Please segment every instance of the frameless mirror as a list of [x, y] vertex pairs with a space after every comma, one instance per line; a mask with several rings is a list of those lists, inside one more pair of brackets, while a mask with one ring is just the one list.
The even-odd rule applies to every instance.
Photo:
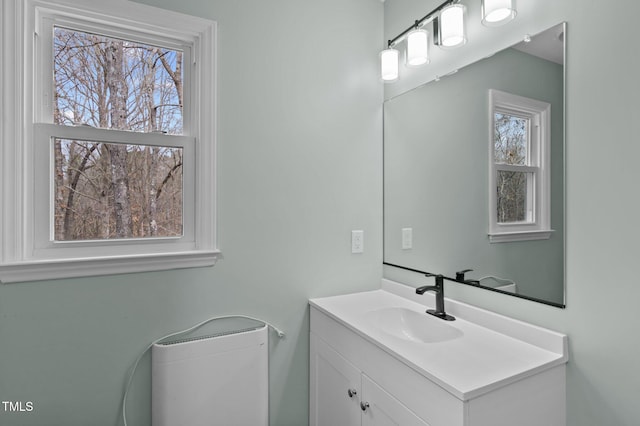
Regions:
[[[511, 47], [441, 78], [386, 101], [384, 107], [384, 264], [419, 272], [439, 273], [452, 277], [465, 270], [464, 281], [468, 284], [561, 307], [565, 304], [564, 277], [564, 200], [565, 196], [564, 173], [564, 69], [566, 24], [562, 23]], [[508, 103], [496, 110], [490, 96], [496, 92], [549, 106], [545, 129], [539, 120]], [[508, 234], [506, 238], [489, 238], [491, 220]], [[547, 232], [521, 232], [547, 220]], [[537, 179], [543, 172], [547, 174], [548, 181]], [[546, 134], [546, 149], [540, 138]], [[547, 218], [542, 217], [546, 207]]]

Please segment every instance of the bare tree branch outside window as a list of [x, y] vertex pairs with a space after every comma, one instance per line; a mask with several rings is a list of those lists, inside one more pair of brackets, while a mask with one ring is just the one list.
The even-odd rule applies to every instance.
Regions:
[[[494, 161], [499, 164], [516, 165], [527, 165], [528, 145], [527, 139], [529, 123], [528, 119], [502, 113], [495, 113], [494, 150]], [[497, 199], [497, 223], [504, 223], [521, 222], [527, 220], [528, 182], [530, 178], [530, 173], [515, 171], [502, 171], [498, 172], [496, 181]]]
[[[126, 238], [179, 237], [183, 231], [183, 153], [181, 148], [54, 138], [52, 142], [54, 151], [54, 195], [55, 201], [54, 224], [55, 240], [62, 241]], [[180, 135], [183, 131], [183, 52], [62, 28], [56, 27], [54, 33], [54, 70], [55, 88], [54, 123], [61, 125], [84, 125], [98, 128], [137, 132]]]

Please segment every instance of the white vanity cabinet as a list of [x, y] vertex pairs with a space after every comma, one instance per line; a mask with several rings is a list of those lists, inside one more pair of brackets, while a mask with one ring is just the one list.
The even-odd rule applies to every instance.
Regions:
[[357, 426], [383, 426], [392, 425], [415, 426], [430, 426], [421, 419], [323, 341], [312, 333], [311, 338], [311, 386], [310, 395], [311, 401], [310, 426], [330, 425]]
[[[367, 313], [383, 309], [412, 309], [423, 314], [425, 306], [387, 291], [379, 291], [311, 300], [310, 345], [310, 426], [426, 426], [566, 426], [566, 336], [507, 318], [484, 312], [473, 312], [474, 308], [447, 301], [447, 310], [459, 316], [455, 326], [460, 334], [448, 341], [428, 344], [406, 341], [378, 331], [368, 319]], [[475, 322], [460, 318], [468, 314]]]
[[311, 332], [310, 349], [311, 353], [310, 362], [310, 410], [310, 425], [314, 426], [327, 425], [336, 425], [353, 426], [361, 424], [361, 412], [359, 404], [362, 392], [361, 372], [353, 365]]

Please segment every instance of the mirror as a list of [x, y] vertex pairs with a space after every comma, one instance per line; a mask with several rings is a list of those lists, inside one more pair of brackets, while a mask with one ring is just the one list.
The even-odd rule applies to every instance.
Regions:
[[[562, 23], [511, 47], [389, 100], [384, 103], [384, 264], [394, 267], [455, 277], [456, 272], [471, 269], [464, 277], [467, 284], [561, 307], [565, 304], [564, 277], [564, 191], [564, 88], [565, 72], [564, 68], [566, 23]], [[490, 91], [498, 91], [550, 104], [548, 153], [544, 165], [549, 171], [548, 197], [551, 232], [542, 239], [513, 238], [498, 242], [489, 238], [489, 225], [496, 196], [489, 191], [500, 191], [495, 184], [490, 188], [489, 170], [494, 170], [497, 131], [490, 105]], [[522, 145], [528, 147], [538, 126], [534, 121]], [[544, 186], [538, 183], [527, 187], [532, 191]], [[523, 205], [537, 203], [523, 200]]]

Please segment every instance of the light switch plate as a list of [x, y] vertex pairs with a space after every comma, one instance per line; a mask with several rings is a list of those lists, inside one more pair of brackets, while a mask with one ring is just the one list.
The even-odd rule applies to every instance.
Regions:
[[363, 253], [364, 249], [364, 230], [352, 230], [351, 237], [351, 253]]
[[407, 250], [412, 249], [412, 228], [402, 228], [402, 248], [403, 250]]

